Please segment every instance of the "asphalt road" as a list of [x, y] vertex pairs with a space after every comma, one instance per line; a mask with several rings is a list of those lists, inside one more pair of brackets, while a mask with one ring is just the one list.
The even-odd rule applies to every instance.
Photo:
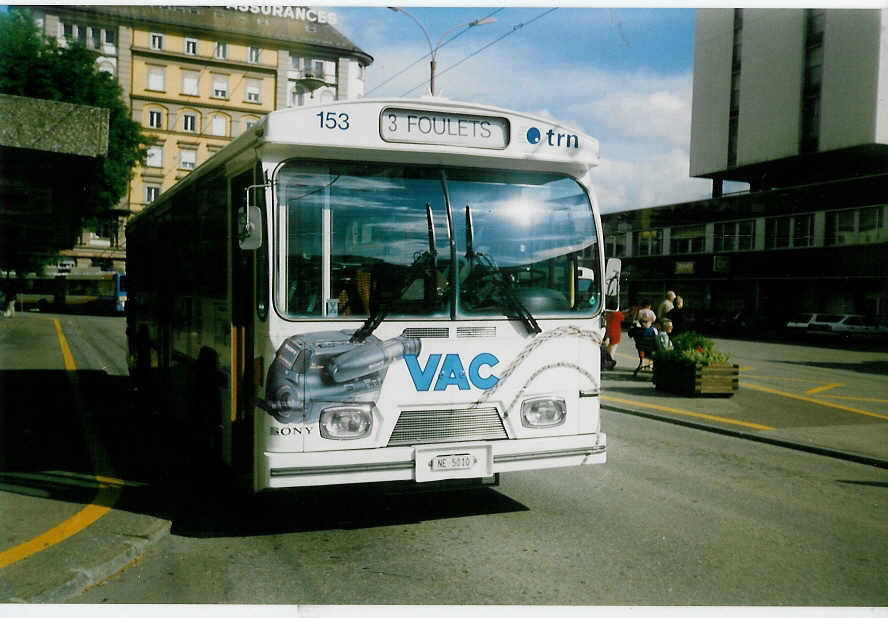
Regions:
[[633, 605], [883, 605], [888, 601], [888, 471], [624, 415], [606, 413], [610, 460], [605, 466], [504, 475], [501, 487], [469, 493], [403, 496], [362, 495], [340, 492], [318, 497], [290, 494], [243, 502], [222, 498], [173, 520], [173, 532], [134, 566], [73, 600], [91, 603], [203, 603]]
[[[125, 492], [114, 509], [171, 520], [172, 532], [126, 569], [71, 599], [75, 603], [206, 603], [602, 605], [753, 605], [888, 606], [888, 470], [613, 412], [602, 414], [609, 441], [607, 465], [503, 475], [501, 486], [472, 492], [389, 496], [372, 488], [315, 493], [289, 492], [247, 498], [218, 491], [209, 470], [198, 470], [194, 478], [180, 476], [188, 457], [173, 436], [140, 431], [140, 423], [110, 422], [132, 412], [127, 398], [123, 319], [58, 316], [78, 365], [78, 388], [89, 417], [85, 426], [68, 419], [64, 402], [70, 388], [51, 329], [46, 338], [47, 357], [4, 361], [7, 372], [17, 361], [39, 371], [6, 375], [18, 385], [27, 376], [23, 397], [34, 401], [35, 421], [22, 422], [24, 434], [6, 454], [38, 469], [106, 470], [127, 479], [154, 481], [142, 489]], [[769, 389], [810, 398], [841, 397], [872, 400], [833, 399], [878, 414], [885, 413], [884, 353], [724, 340], [718, 342], [745, 367], [744, 379]], [[729, 413], [754, 417], [764, 406], [820, 430], [811, 402], [759, 390], [751, 409], [730, 410], [741, 398], [729, 400]], [[98, 444], [126, 444], [123, 451], [64, 452], [65, 431], [96, 431]], [[885, 426], [883, 419], [827, 407], [822, 428], [846, 422], [855, 429]], [[82, 501], [73, 494], [58, 504], [69, 511]], [[49, 421], [55, 422], [50, 439], [34, 431]]]

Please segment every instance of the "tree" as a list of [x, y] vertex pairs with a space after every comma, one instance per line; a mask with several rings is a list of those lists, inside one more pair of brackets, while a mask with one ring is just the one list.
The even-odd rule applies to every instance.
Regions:
[[[13, 7], [10, 11], [0, 14], [0, 93], [106, 108], [110, 110], [108, 151], [106, 156], [90, 160], [87, 165], [53, 166], [51, 177], [41, 179], [62, 190], [54, 192], [64, 196], [65, 218], [72, 232], [57, 249], [71, 248], [75, 244], [77, 231], [85, 226], [93, 226], [113, 209], [125, 195], [135, 167], [144, 160], [147, 140], [138, 123], [132, 120], [120, 87], [112, 75], [97, 69], [95, 53], [78, 43], [71, 43], [66, 47], [59, 46], [55, 39], [42, 36], [29, 9]], [[0, 242], [19, 241], [17, 253], [28, 252], [21, 238], [2, 238]], [[2, 252], [3, 267], [10, 268], [9, 250]]]

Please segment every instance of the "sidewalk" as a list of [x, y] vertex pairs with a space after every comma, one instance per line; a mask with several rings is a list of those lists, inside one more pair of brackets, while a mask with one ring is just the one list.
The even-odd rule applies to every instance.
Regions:
[[888, 419], [883, 420], [850, 414], [844, 411], [851, 408], [826, 402], [815, 402], [812, 398], [795, 396], [772, 389], [765, 389], [745, 382], [741, 371], [739, 390], [731, 397], [677, 395], [658, 390], [653, 385], [651, 371], [643, 371], [633, 378], [634, 362], [620, 355], [615, 370], [602, 372], [601, 405], [603, 409], [629, 414], [830, 456], [888, 469]]
[[[119, 452], [102, 452], [109, 443], [108, 433], [125, 427], [133, 431], [132, 417], [121, 399], [122, 378], [87, 368], [70, 369], [60, 350], [60, 339], [51, 317], [24, 314], [0, 321], [0, 603], [29, 602], [61, 602], [108, 578], [144, 553], [151, 545], [169, 533], [171, 522], [156, 509], [134, 505], [134, 498], [149, 492], [145, 485], [131, 480], [140, 476], [129, 470], [115, 469], [110, 463], [121, 460]], [[117, 441], [129, 450], [129, 457], [152, 463], [150, 448], [143, 436], [137, 443]]]

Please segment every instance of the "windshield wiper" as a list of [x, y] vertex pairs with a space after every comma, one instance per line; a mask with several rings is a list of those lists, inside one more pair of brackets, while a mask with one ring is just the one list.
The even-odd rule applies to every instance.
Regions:
[[366, 340], [388, 315], [393, 299], [401, 299], [417, 278], [429, 268], [435, 269], [437, 265], [437, 252], [433, 217], [430, 203], [426, 203], [426, 209], [428, 232], [428, 250], [418, 255], [410, 266], [403, 280], [400, 284], [397, 296], [392, 297], [386, 301], [377, 303], [371, 309], [370, 314], [361, 327], [351, 336], [350, 341], [354, 343], [360, 343]]
[[514, 312], [525, 327], [528, 332], [539, 335], [542, 331], [535, 318], [522, 302], [518, 296], [510, 277], [486, 254], [475, 252], [473, 248], [474, 232], [470, 207], [467, 203], [465, 208], [466, 222], [466, 244], [467, 250], [465, 256], [470, 262], [476, 258], [480, 260], [488, 270], [497, 275], [502, 283], [501, 287], [495, 290], [500, 293], [496, 295], [503, 305]]

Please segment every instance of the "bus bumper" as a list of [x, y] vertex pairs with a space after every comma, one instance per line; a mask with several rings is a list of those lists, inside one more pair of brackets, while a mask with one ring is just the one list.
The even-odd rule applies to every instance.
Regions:
[[411, 481], [421, 482], [453, 479], [482, 478], [505, 472], [606, 463], [606, 434], [598, 433], [544, 438], [503, 440], [488, 442], [465, 442], [338, 451], [299, 453], [264, 452], [262, 469], [258, 473], [256, 490], [281, 488], [392, 481]]

